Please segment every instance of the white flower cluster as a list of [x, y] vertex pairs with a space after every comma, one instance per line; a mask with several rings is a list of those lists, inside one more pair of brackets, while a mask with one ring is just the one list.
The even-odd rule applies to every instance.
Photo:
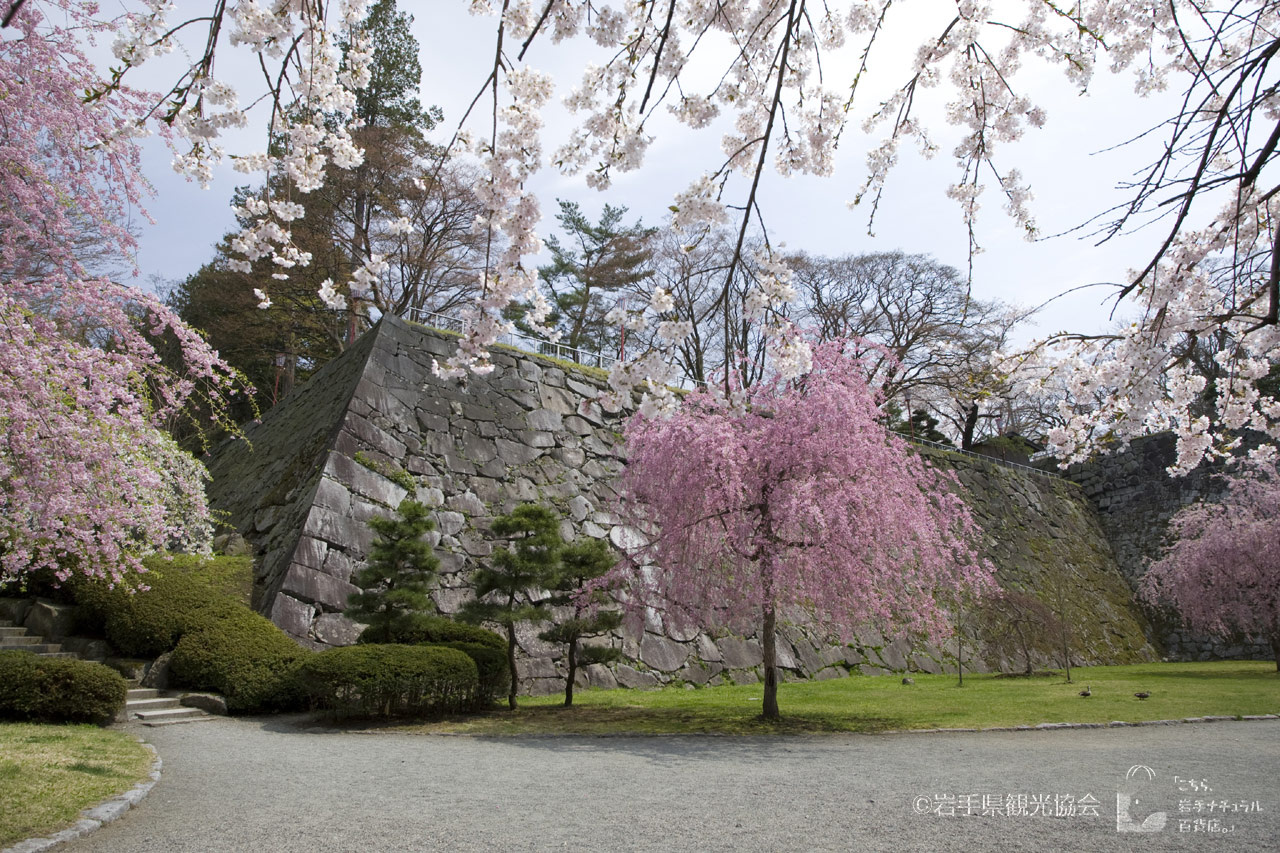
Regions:
[[488, 232], [499, 238], [503, 248], [492, 267], [481, 275], [481, 295], [457, 353], [443, 365], [435, 365], [438, 375], [461, 379], [468, 370], [482, 374], [493, 370], [487, 349], [511, 328], [501, 317], [503, 309], [520, 298], [531, 298], [534, 308], [528, 319], [536, 330], [553, 338], [557, 333], [542, 326], [551, 309], [544, 299], [539, 299], [537, 270], [525, 265], [523, 257], [539, 253], [544, 245], [534, 229], [541, 217], [539, 203], [525, 188], [525, 181], [541, 167], [542, 153], [540, 138], [543, 121], [540, 112], [554, 90], [549, 76], [527, 67], [509, 70], [503, 79], [509, 104], [499, 112], [500, 127], [489, 143], [475, 146], [482, 154], [488, 177], [474, 188], [483, 212], [472, 225], [477, 232]]
[[345, 296], [337, 291], [331, 278], [326, 278], [321, 284], [318, 294], [323, 303], [331, 310], [340, 311], [347, 309], [347, 304]]
[[368, 299], [373, 292], [382, 274], [389, 270], [390, 266], [383, 255], [376, 253], [366, 258], [362, 266], [354, 272], [352, 280], [348, 282], [348, 288], [354, 299]]
[[756, 285], [747, 294], [745, 309], [747, 318], [754, 321], [765, 319], [772, 315], [780, 315], [790, 303], [798, 297], [797, 291], [791, 283], [792, 273], [781, 257], [769, 252], [763, 252], [756, 255], [755, 262], [757, 269]]
[[[264, 66], [274, 61], [279, 87], [272, 95], [276, 131], [285, 142], [279, 154], [243, 154], [232, 157], [235, 169], [244, 173], [267, 172], [289, 177], [298, 191], [311, 192], [323, 185], [325, 166], [352, 168], [362, 162], [363, 154], [349, 136], [354, 122], [355, 91], [369, 83], [372, 57], [369, 38], [359, 30], [368, 8], [366, 0], [343, 0], [339, 15], [326, 16], [326, 5], [287, 0], [240, 0], [227, 6], [231, 46], [244, 46], [259, 55]], [[170, 124], [176, 134], [191, 143], [189, 150], [174, 156], [174, 169], [207, 187], [224, 152], [218, 143], [226, 131], [247, 125], [247, 118], [232, 87], [209, 76], [213, 56], [201, 54], [175, 89]], [[303, 216], [301, 204], [281, 201], [245, 206], [236, 213], [250, 222], [233, 241], [234, 250], [241, 255], [232, 268], [246, 272], [254, 260], [270, 255], [280, 268], [306, 265], [311, 257], [291, 246], [289, 232], [280, 226]], [[167, 0], [143, 0], [141, 11], [128, 13], [121, 21], [112, 52], [128, 69], [175, 48], [175, 36], [186, 24], [175, 26], [168, 21], [177, 6]], [[224, 23], [217, 16], [209, 22], [212, 34]], [[340, 44], [348, 44], [344, 67]], [[270, 302], [264, 293], [258, 302]]]

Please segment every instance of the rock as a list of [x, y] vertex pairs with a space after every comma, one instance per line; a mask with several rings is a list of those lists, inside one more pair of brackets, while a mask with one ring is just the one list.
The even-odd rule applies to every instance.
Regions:
[[74, 631], [78, 609], [75, 605], [62, 604], [38, 598], [28, 609], [22, 624], [31, 633], [41, 636], [50, 641], [57, 642]]
[[304, 603], [282, 592], [277, 594], [273, 603], [271, 614], [272, 621], [283, 630], [297, 639], [308, 637], [315, 609], [310, 605]]
[[312, 634], [317, 641], [332, 646], [344, 646], [354, 644], [364, 629], [364, 625], [356, 622], [339, 613], [324, 613], [317, 616], [312, 627]]
[[606, 666], [602, 664], [590, 664], [581, 671], [585, 673], [588, 686], [606, 689], [614, 689], [618, 687], [619, 683], [613, 672]]
[[646, 633], [640, 644], [640, 659], [647, 665], [653, 669], [665, 672], [671, 672], [679, 669], [689, 657], [689, 651], [687, 647], [657, 634]]
[[225, 700], [220, 696], [210, 693], [185, 693], [179, 700], [182, 706], [198, 708], [214, 715], [226, 716], [228, 712]]
[[914, 679], [909, 677], [903, 677], [901, 681], [902, 685], [914, 685], [915, 683]]
[[883, 664], [891, 670], [902, 671], [908, 668], [907, 664], [906, 653], [910, 651], [910, 642], [901, 638], [891, 643], [880, 650], [880, 657]]
[[140, 683], [143, 688], [166, 689], [169, 685], [169, 678], [170, 664], [173, 652], [166, 652], [158, 657], [147, 669]]
[[730, 669], [743, 669], [760, 665], [763, 660], [761, 648], [755, 640], [744, 640], [734, 637], [725, 637], [717, 641], [717, 645], [721, 654], [724, 665]]
[[23, 621], [27, 619], [27, 611], [31, 609], [32, 601], [28, 598], [0, 598], [0, 619], [7, 619], [15, 625], [22, 625]]
[[658, 686], [659, 680], [651, 673], [639, 671], [626, 664], [617, 664], [614, 673], [617, 683], [627, 688], [642, 688]]
[[446, 504], [452, 509], [471, 516], [487, 516], [488, 511], [483, 502], [472, 492], [467, 491], [463, 493], [452, 496], [446, 500]]

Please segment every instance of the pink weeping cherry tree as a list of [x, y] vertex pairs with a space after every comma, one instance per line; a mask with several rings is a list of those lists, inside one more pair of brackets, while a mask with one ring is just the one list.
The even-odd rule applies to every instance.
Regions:
[[1275, 545], [1280, 534], [1280, 480], [1274, 471], [1250, 470], [1232, 477], [1224, 500], [1218, 503], [1201, 502], [1182, 509], [1170, 524], [1174, 540], [1161, 559], [1153, 563], [1142, 581], [1140, 596], [1150, 604], [1170, 606], [1191, 630], [1223, 638], [1238, 634], [1263, 636], [1270, 642], [1280, 672], [1280, 552]]
[[[224, 398], [239, 386], [231, 371], [199, 337], [153, 296], [91, 271], [84, 258], [128, 260], [135, 244], [126, 226], [146, 189], [133, 136], [148, 112], [148, 97], [124, 88], [97, 99], [87, 96], [99, 80], [81, 48], [81, 36], [97, 26], [70, 4], [47, 18], [36, 5], [9, 4], [0, 34], [0, 583], [46, 569], [65, 581], [73, 572], [125, 583], [147, 553], [162, 549], [207, 550], [211, 532], [202, 465], [178, 447], [162, 428], [194, 398], [205, 400], [212, 417], [223, 422]], [[170, 340], [181, 357], [164, 362], [154, 341]]]
[[859, 347], [851, 341], [835, 341], [814, 347], [812, 371], [798, 380], [773, 379], [724, 397], [717, 389], [691, 394], [674, 414], [654, 419], [638, 413], [627, 427], [628, 464], [621, 482], [623, 511], [637, 531], [637, 544], [601, 584], [619, 586], [633, 625], [655, 612], [675, 626], [725, 629], [762, 636], [765, 673], [764, 718], [778, 719], [776, 630], [780, 619], [801, 622], [846, 639], [866, 624], [920, 632], [936, 638], [947, 633], [943, 603], [961, 593], [981, 593], [994, 588], [993, 568], [973, 549], [979, 533], [952, 475], [937, 470], [886, 431]]

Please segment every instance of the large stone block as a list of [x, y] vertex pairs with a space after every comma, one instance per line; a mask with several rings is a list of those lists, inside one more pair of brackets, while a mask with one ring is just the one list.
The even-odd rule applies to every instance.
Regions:
[[313, 606], [300, 601], [284, 593], [276, 594], [270, 614], [271, 620], [285, 632], [297, 638], [304, 638], [308, 636], [315, 611]]
[[38, 598], [27, 611], [22, 624], [30, 632], [51, 641], [58, 641], [72, 633], [75, 627], [78, 609], [73, 605], [63, 604]]
[[640, 644], [640, 659], [648, 666], [653, 669], [665, 672], [673, 672], [679, 669], [685, 662], [689, 655], [689, 650], [686, 646], [659, 635], [646, 633]]
[[617, 664], [614, 673], [617, 683], [624, 687], [633, 688], [642, 688], [655, 687], [660, 683], [657, 677], [652, 673], [639, 671], [627, 664]]
[[346, 608], [349, 597], [360, 590], [352, 584], [322, 572], [295, 563], [289, 567], [281, 587], [282, 591], [303, 602], [323, 605], [329, 609], [342, 610]]
[[760, 645], [754, 640], [746, 640], [736, 637], [725, 637], [718, 640], [716, 644], [720, 651], [724, 665], [731, 669], [740, 669], [754, 667], [760, 665], [763, 659]]
[[318, 570], [324, 569], [328, 551], [328, 545], [323, 541], [310, 536], [300, 536], [293, 554], [293, 562]]
[[342, 646], [354, 644], [365, 626], [350, 619], [340, 613], [324, 613], [315, 618], [312, 630], [313, 636], [322, 643], [332, 646]]
[[408, 494], [404, 488], [382, 475], [344, 455], [337, 453], [330, 453], [326, 465], [325, 474], [342, 484], [351, 491], [392, 508], [396, 507]]

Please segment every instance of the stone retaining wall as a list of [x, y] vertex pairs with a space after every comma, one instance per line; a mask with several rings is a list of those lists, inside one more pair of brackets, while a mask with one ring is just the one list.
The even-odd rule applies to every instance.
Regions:
[[[511, 350], [494, 352], [495, 371], [485, 377], [470, 377], [466, 386], [434, 376], [431, 363], [452, 353], [457, 338], [389, 317], [246, 432], [247, 439], [222, 446], [210, 461], [213, 504], [229, 513], [231, 525], [257, 547], [254, 604], [300, 642], [316, 648], [353, 642], [359, 628], [343, 616], [353, 570], [363, 562], [372, 540], [367, 519], [388, 512], [410, 493], [434, 508], [437, 527], [431, 538], [441, 563], [436, 601], [441, 614], [454, 614], [471, 594], [469, 572], [493, 552], [487, 532], [492, 519], [523, 501], [549, 502], [561, 514], [563, 536], [605, 538], [622, 548], [631, 533], [610, 510], [616, 496], [612, 482], [623, 466], [622, 416], [603, 412], [593, 399], [604, 386], [603, 373]], [[954, 466], [987, 533], [987, 549], [1006, 585], [1033, 587], [1055, 577], [1072, 586], [1066, 607], [1077, 627], [1077, 663], [1145, 660], [1154, 657], [1094, 515], [1073, 485], [957, 455], [923, 450], [940, 465]], [[623, 664], [586, 667], [582, 680], [593, 685], [642, 687], [678, 680], [693, 684], [752, 681], [758, 677], [762, 651], [756, 638], [673, 633], [651, 624], [642, 634], [607, 637], [628, 658]], [[868, 630], [851, 645], [834, 644], [797, 625], [780, 628], [779, 659], [789, 677], [823, 678], [911, 669], [936, 672], [953, 667], [947, 651]], [[536, 626], [524, 625], [518, 630], [527, 689], [539, 694], [562, 686], [561, 648], [541, 641]], [[977, 668], [1006, 666], [1007, 662], [989, 650]], [[1046, 646], [1036, 653], [1047, 664], [1053, 651]]]
[[[1117, 565], [1132, 589], [1136, 589], [1151, 560], [1158, 558], [1166, 546], [1170, 519], [1182, 508], [1198, 501], [1218, 501], [1226, 489], [1220, 478], [1223, 464], [1203, 464], [1181, 478], [1168, 475], [1167, 470], [1176, 460], [1175, 437], [1168, 433], [1135, 439], [1127, 449], [1068, 467], [1067, 474], [1097, 509], [1100, 523], [1116, 555]], [[1257, 638], [1240, 638], [1232, 643], [1192, 634], [1170, 618], [1157, 616], [1156, 632], [1168, 658], [1181, 660], [1240, 659], [1270, 659], [1274, 656], [1269, 644]]]

